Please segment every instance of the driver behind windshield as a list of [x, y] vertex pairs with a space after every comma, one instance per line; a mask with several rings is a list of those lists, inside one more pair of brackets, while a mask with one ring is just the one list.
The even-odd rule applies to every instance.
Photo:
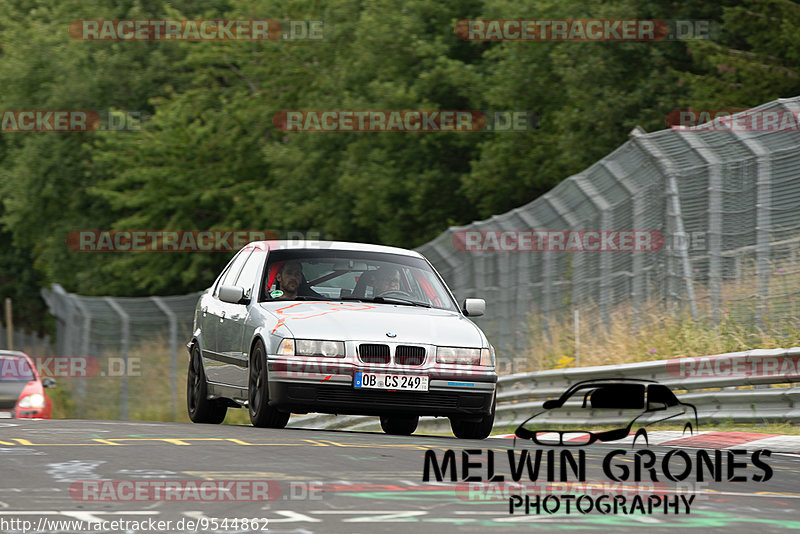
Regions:
[[304, 280], [302, 264], [296, 260], [288, 260], [280, 268], [276, 276], [277, 286], [276, 291], [269, 292], [272, 299], [286, 300], [296, 299], [298, 296], [305, 297], [323, 298], [323, 296], [309, 287], [308, 283]]
[[397, 291], [401, 290], [401, 275], [398, 269], [391, 267], [384, 267], [376, 271], [376, 275], [374, 289], [374, 294], [377, 296], [390, 291]]
[[302, 265], [297, 261], [286, 261], [280, 268], [276, 276], [279, 287], [282, 294], [277, 297], [281, 299], [291, 299], [297, 297], [299, 288], [303, 277]]

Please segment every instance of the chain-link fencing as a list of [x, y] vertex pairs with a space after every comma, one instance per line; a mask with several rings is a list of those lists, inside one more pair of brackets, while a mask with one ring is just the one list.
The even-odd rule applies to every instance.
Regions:
[[[129, 377], [142, 375], [142, 365], [160, 365], [159, 375], [169, 374], [169, 396], [172, 415], [177, 418], [178, 399], [183, 393], [183, 384], [178, 381], [178, 354], [186, 351], [185, 345], [190, 338], [194, 309], [200, 293], [176, 296], [128, 297], [88, 297], [68, 293], [56, 283], [51, 289], [42, 289], [42, 295], [50, 310], [57, 320], [57, 338], [55, 350], [59, 356], [89, 358], [96, 367], [99, 379], [115, 375], [119, 380], [119, 417], [124, 420], [129, 419]], [[83, 405], [82, 399], [87, 395], [87, 379], [76, 380], [76, 414], [83, 415], [89, 407]], [[130, 360], [132, 350], [145, 346], [149, 352], [157, 352], [156, 359], [148, 359], [142, 364], [142, 357], [138, 352], [135, 361]], [[168, 354], [168, 361], [161, 361], [164, 357]], [[116, 406], [116, 399], [108, 399]]]
[[[645, 134], [639, 127], [631, 132], [629, 141], [587, 169], [567, 179], [543, 196], [512, 211], [461, 227], [454, 227], [417, 249], [433, 263], [459, 298], [478, 296], [487, 299], [487, 316], [476, 319], [497, 349], [501, 360], [510, 361], [515, 354], [529, 354], [531, 329], [548, 330], [554, 321], [567, 320], [577, 314], [590, 330], [608, 326], [611, 314], [623, 306], [628, 309], [634, 324], [644, 308], [655, 303], [668, 311], [680, 311], [716, 322], [727, 319], [762, 327], [797, 321], [800, 290], [800, 130], [750, 131], [718, 128], [672, 129]], [[593, 251], [581, 237], [590, 232], [633, 231], [664, 239], [657, 250], [615, 250], [618, 240]], [[524, 232], [540, 231], [546, 240], [576, 231], [578, 246], [519, 246]], [[748, 112], [776, 112], [796, 118], [800, 112], [800, 97], [773, 101]]]
[[7, 327], [0, 323], [0, 350], [19, 350], [33, 356], [49, 356], [54, 354], [55, 350], [48, 335], [40, 335], [34, 332], [29, 332], [23, 329], [14, 329], [10, 344]]

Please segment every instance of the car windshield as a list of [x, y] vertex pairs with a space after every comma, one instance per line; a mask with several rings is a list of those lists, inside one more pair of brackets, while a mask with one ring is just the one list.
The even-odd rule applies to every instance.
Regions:
[[266, 273], [264, 300], [352, 300], [443, 309], [454, 311], [458, 309], [443, 283], [426, 261], [418, 257], [376, 252], [324, 250], [278, 250], [270, 252]]
[[32, 369], [25, 358], [14, 356], [0, 356], [0, 381], [29, 381], [35, 379]]

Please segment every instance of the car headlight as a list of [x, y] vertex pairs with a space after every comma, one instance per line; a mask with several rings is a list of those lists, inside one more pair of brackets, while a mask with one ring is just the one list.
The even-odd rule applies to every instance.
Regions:
[[277, 353], [278, 355], [289, 356], [293, 356], [295, 353], [295, 346], [294, 339], [283, 339], [281, 343], [278, 348]]
[[21, 408], [41, 408], [45, 406], [45, 400], [43, 394], [35, 393], [24, 397], [19, 401], [18, 406]]
[[480, 365], [481, 359], [481, 349], [477, 348], [447, 347], [437, 347], [436, 358], [439, 363], [459, 364], [470, 365]]
[[280, 355], [291, 356], [289, 355], [308, 356], [337, 357], [344, 357], [345, 353], [344, 342], [340, 341], [293, 339], [284, 339], [279, 346], [277, 353]]
[[485, 348], [481, 349], [481, 358], [480, 365], [484, 366], [488, 366], [495, 367], [496, 363], [495, 351], [492, 345], [489, 345], [489, 348]]

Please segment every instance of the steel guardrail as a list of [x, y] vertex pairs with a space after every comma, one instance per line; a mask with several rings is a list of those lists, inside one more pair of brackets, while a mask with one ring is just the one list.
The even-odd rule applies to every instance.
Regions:
[[[520, 373], [499, 377], [498, 382], [495, 427], [517, 424], [537, 412], [545, 400], [558, 397], [571, 385], [584, 380], [608, 378], [629, 378], [654, 380], [671, 388], [681, 401], [694, 404], [698, 412], [698, 421], [705, 424], [725, 422], [755, 424], [771, 422], [800, 422], [800, 388], [791, 385], [800, 381], [800, 346], [786, 349], [759, 349], [706, 356], [689, 357], [624, 364], [561, 369]], [[332, 429], [373, 430], [381, 428], [376, 417], [316, 415], [291, 418], [290, 426]], [[449, 420], [445, 418], [422, 417], [418, 428], [427, 432], [449, 432]], [[696, 369], [703, 363], [701, 376], [682, 376], [681, 369]], [[604, 420], [594, 418], [594, 422], [602, 424]], [[753, 368], [762, 370], [754, 373]]]

